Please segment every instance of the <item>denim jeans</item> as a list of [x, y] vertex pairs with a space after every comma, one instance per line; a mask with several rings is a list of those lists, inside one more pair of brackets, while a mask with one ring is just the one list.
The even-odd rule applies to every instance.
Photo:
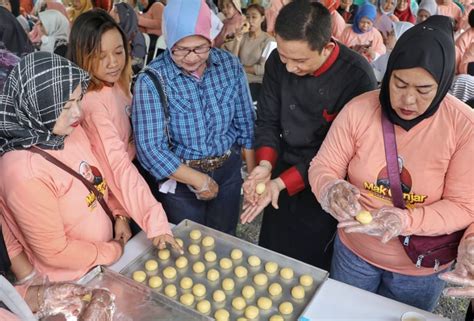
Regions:
[[446, 283], [438, 278], [438, 274], [445, 272], [446, 270], [437, 272], [433, 274], [425, 276], [410, 276], [384, 270], [370, 264], [359, 257], [344, 245], [337, 235], [334, 245], [334, 251], [331, 269], [331, 278], [371, 292], [376, 293], [385, 297], [432, 312], [436, 306], [445, 284]]
[[221, 167], [207, 174], [216, 181], [219, 186], [219, 191], [217, 197], [209, 201], [198, 200], [193, 192], [184, 184], [178, 183], [174, 194], [169, 193], [165, 194], [158, 192], [155, 195], [162, 204], [170, 222], [177, 224], [185, 219], [189, 219], [193, 221], [221, 231], [230, 234], [235, 234], [237, 224], [240, 211], [240, 201], [242, 181], [241, 172], [242, 161], [241, 157], [240, 148], [233, 146], [231, 154]]

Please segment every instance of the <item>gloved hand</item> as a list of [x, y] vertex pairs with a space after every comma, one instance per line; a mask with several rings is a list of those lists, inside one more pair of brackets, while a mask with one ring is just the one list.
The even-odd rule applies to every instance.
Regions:
[[345, 221], [338, 224], [338, 228], [344, 228], [345, 233], [364, 233], [369, 235], [381, 237], [381, 242], [386, 243], [393, 238], [401, 234], [408, 224], [408, 213], [404, 210], [394, 207], [383, 207], [372, 213], [373, 219], [371, 223], [364, 225], [355, 220]]
[[115, 311], [114, 295], [106, 289], [92, 289], [92, 295], [90, 303], [88, 304], [83, 313], [79, 318], [79, 321], [112, 321], [114, 311]]
[[446, 288], [442, 293], [447, 296], [474, 298], [474, 236], [470, 236], [462, 240], [459, 246], [458, 251], [457, 263], [453, 271], [440, 274], [439, 277], [446, 282], [461, 286], [462, 287], [452, 287]]
[[325, 185], [321, 193], [321, 200], [320, 204], [325, 211], [333, 216], [333, 217], [340, 222], [353, 219], [361, 210], [361, 207], [358, 200], [360, 197], [360, 192], [356, 187], [344, 180], [338, 179]]
[[254, 168], [245, 181], [242, 186], [244, 194], [244, 199], [245, 203], [249, 203], [251, 205], [255, 205], [259, 199], [260, 195], [256, 193], [256, 188], [257, 184], [262, 183], [267, 183], [271, 178], [271, 165], [267, 162], [263, 162]]
[[243, 212], [241, 215], [241, 220], [242, 224], [249, 223], [253, 221], [255, 217], [259, 215], [267, 205], [271, 202], [273, 207], [278, 210], [278, 200], [281, 190], [285, 189], [285, 186], [283, 182], [280, 178], [276, 178], [266, 183], [266, 187], [265, 190], [258, 200], [257, 203], [253, 204], [248, 202], [244, 203]]
[[210, 200], [214, 199], [217, 195], [219, 191], [219, 187], [217, 183], [208, 175], [205, 175], [205, 179], [200, 188], [196, 189], [190, 185], [188, 185], [188, 187], [192, 192], [196, 194], [197, 199], [202, 200]]
[[182, 248], [176, 241], [174, 237], [168, 234], [162, 234], [164, 235], [159, 235], [154, 238], [152, 242], [154, 246], [157, 246], [161, 251], [161, 249], [165, 249], [167, 243], [169, 244], [182, 255], [184, 252]]
[[83, 286], [71, 283], [53, 283], [48, 285], [36, 286], [32, 286], [37, 288], [37, 298], [39, 306], [39, 310], [37, 313], [39, 319], [52, 315], [63, 314], [67, 317], [69, 316], [73, 316], [77, 317], [83, 310], [85, 303], [82, 299], [85, 295], [90, 293], [92, 291]]

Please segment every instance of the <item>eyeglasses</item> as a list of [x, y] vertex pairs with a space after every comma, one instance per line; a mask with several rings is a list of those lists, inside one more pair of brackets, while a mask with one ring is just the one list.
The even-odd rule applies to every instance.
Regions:
[[204, 54], [208, 53], [210, 51], [211, 47], [209, 46], [199, 46], [201, 47], [191, 48], [193, 49], [183, 48], [176, 48], [171, 51], [173, 55], [181, 57], [185, 57], [191, 53], [192, 52], [197, 55]]

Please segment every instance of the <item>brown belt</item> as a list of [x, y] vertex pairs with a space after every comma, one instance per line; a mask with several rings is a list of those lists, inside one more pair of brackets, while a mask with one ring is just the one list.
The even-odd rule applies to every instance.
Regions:
[[182, 162], [186, 165], [190, 167], [207, 173], [215, 170], [221, 167], [224, 163], [230, 156], [231, 152], [230, 150], [226, 151], [223, 155], [215, 157], [208, 157], [203, 159], [195, 160], [183, 160]]

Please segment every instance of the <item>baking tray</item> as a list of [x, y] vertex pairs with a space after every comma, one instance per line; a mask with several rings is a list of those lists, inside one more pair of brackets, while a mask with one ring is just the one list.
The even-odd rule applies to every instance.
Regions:
[[[256, 300], [262, 296], [272, 299], [273, 304], [270, 310], [260, 310], [259, 317], [252, 320], [268, 320], [272, 315], [279, 314], [278, 309], [279, 304], [285, 301], [292, 302], [294, 310], [292, 314], [284, 316], [284, 320], [297, 320], [302, 314], [308, 304], [318, 292], [320, 287], [328, 279], [328, 272], [267, 249], [258, 246], [238, 238], [185, 219], [172, 229], [174, 236], [183, 240], [185, 253], [188, 260], [188, 266], [183, 269], [176, 269], [177, 273], [176, 279], [168, 280], [163, 277], [162, 272], [166, 267], [171, 266], [175, 267], [175, 260], [180, 256], [177, 251], [171, 250], [171, 257], [165, 261], [159, 259], [157, 255], [157, 249], [151, 246], [119, 272], [125, 276], [131, 278], [134, 271], [140, 270], [145, 271], [144, 264], [147, 260], [152, 259], [156, 260], [159, 266], [157, 275], [162, 277], [163, 284], [160, 288], [151, 290], [164, 294], [164, 289], [167, 284], [175, 284], [179, 294], [174, 298], [178, 303], [180, 295], [191, 292], [180, 288], [179, 281], [186, 276], [191, 277], [194, 283], [201, 283], [205, 285], [207, 290], [205, 298], [211, 302], [212, 309], [209, 315], [213, 316], [216, 309], [226, 309], [230, 314], [230, 320], [235, 320], [239, 317], [244, 316], [244, 311], [238, 311], [233, 308], [231, 302], [234, 297], [241, 296], [241, 291], [244, 285], [252, 285], [256, 291], [254, 298], [247, 301], [247, 306], [252, 305], [257, 306]], [[293, 299], [290, 293], [292, 287], [299, 284], [299, 277], [304, 274], [312, 275], [314, 281], [312, 286], [305, 288], [305, 298], [300, 300]], [[222, 289], [221, 281], [225, 278], [232, 278], [235, 282], [234, 291], [226, 292], [226, 300], [224, 304], [217, 304], [212, 298], [212, 293], [217, 289]], [[240, 249], [243, 253], [243, 257], [238, 261], [233, 261], [233, 267], [228, 270], [220, 269], [219, 260], [225, 257], [230, 258], [230, 251], [236, 248]], [[272, 282], [278, 282], [283, 288], [282, 294], [277, 297], [269, 296], [268, 287]], [[234, 276], [234, 268], [239, 265], [244, 266], [248, 269], [248, 277], [243, 281]], [[291, 267], [294, 271], [294, 278], [288, 281], [281, 278], [278, 273], [282, 267]], [[265, 273], [268, 277], [268, 282], [266, 286], [258, 286], [253, 283], [253, 276], [258, 273]], [[218, 281], [210, 282], [205, 276], [210, 267], [219, 270], [220, 274]], [[198, 261], [204, 262], [206, 268], [205, 272], [199, 275], [195, 274], [192, 269], [192, 264]], [[270, 261], [276, 262], [279, 267], [277, 273], [269, 274], [265, 271], [264, 264]], [[255, 255], [259, 257], [262, 263], [259, 267], [250, 267], [246, 259], [251, 255]], [[205, 262], [204, 255], [207, 250], [213, 250], [217, 255], [217, 260], [212, 263]], [[215, 240], [215, 245], [211, 247], [202, 247], [201, 240], [206, 236], [212, 236]], [[188, 250], [189, 244], [198, 244], [201, 250], [199, 255], [191, 255]], [[190, 239], [189, 233], [196, 229], [202, 232], [202, 237], [197, 241]], [[195, 300], [194, 305], [185, 308], [195, 309], [197, 301]], [[147, 280], [142, 284], [147, 285]]]
[[94, 288], [107, 288], [116, 296], [115, 301], [116, 309], [113, 320], [116, 321], [153, 321], [157, 320], [172, 321], [180, 320], [191, 321], [196, 321], [213, 320], [196, 312], [185, 308], [180, 304], [170, 299], [152, 291], [148, 288], [105, 267], [97, 266], [80, 279], [77, 283]]

